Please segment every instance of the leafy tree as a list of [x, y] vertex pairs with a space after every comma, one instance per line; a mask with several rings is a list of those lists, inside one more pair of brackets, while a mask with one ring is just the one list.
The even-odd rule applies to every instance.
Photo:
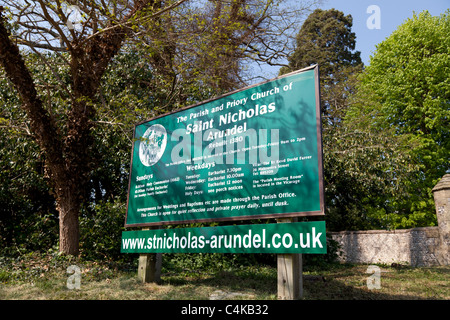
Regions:
[[[358, 94], [358, 101], [349, 113], [349, 121], [359, 123], [359, 127], [391, 133], [393, 137], [401, 138], [403, 142], [398, 147], [406, 151], [411, 160], [403, 168], [414, 168], [407, 179], [408, 192], [398, 196], [397, 211], [390, 217], [393, 227], [425, 226], [435, 224], [435, 211], [431, 189], [449, 168], [450, 150], [449, 122], [450, 110], [450, 81], [449, 77], [450, 65], [450, 12], [434, 17], [425, 11], [407, 20], [384, 41], [379, 44], [362, 76]], [[397, 168], [397, 175], [402, 175], [402, 168]]]
[[[26, 16], [30, 27], [26, 28], [26, 41], [31, 42], [36, 30], [41, 27], [37, 41], [44, 39], [45, 45], [55, 48], [51, 38], [60, 37], [61, 45], [67, 48], [70, 56], [69, 62], [70, 86], [63, 85], [70, 99], [70, 107], [65, 114], [65, 127], [58, 126], [57, 117], [53, 116], [45, 106], [45, 102], [52, 103], [48, 95], [43, 98], [38, 94], [32, 75], [26, 65], [17, 46], [11, 39], [11, 32], [5, 27], [6, 22], [1, 9], [0, 38], [0, 62], [7, 76], [15, 87], [22, 101], [22, 105], [30, 121], [30, 130], [44, 155], [46, 167], [54, 192], [59, 213], [60, 235], [60, 251], [67, 254], [79, 254], [79, 227], [78, 216], [82, 202], [86, 195], [86, 185], [95, 162], [93, 143], [91, 132], [96, 111], [92, 103], [99, 88], [101, 78], [111, 60], [122, 46], [130, 30], [125, 26], [138, 14], [149, 8], [150, 1], [136, 2], [133, 6], [117, 7], [118, 11], [108, 12], [109, 14], [118, 13], [107, 25], [101, 26], [101, 19], [93, 21], [89, 28], [92, 32], [90, 36], [67, 27], [68, 17], [63, 13], [61, 5], [41, 0], [30, 4], [20, 11], [21, 16]], [[91, 3], [91, 18], [103, 13], [96, 4]], [[48, 26], [42, 26], [43, 17]], [[105, 29], [99, 32], [99, 25]], [[102, 8], [107, 11], [111, 8]]]
[[[334, 153], [342, 151], [342, 143], [339, 138], [342, 134], [341, 126], [343, 114], [348, 105], [347, 100], [348, 93], [354, 85], [348, 81], [353, 81], [352, 74], [362, 69], [362, 63], [358, 52], [354, 52], [356, 35], [351, 31], [352, 19], [350, 15], [345, 16], [343, 12], [333, 9], [328, 10], [316, 9], [304, 22], [296, 38], [296, 49], [288, 58], [289, 65], [281, 68], [280, 75], [315, 64], [319, 64], [320, 76], [321, 104], [323, 135], [324, 165], [327, 217], [348, 217], [344, 221], [355, 221], [354, 217], [350, 218], [349, 196], [355, 195], [349, 189], [355, 186], [353, 178], [345, 173], [347, 166]], [[331, 224], [336, 228], [355, 228], [356, 226], [351, 227], [340, 221], [335, 221]]]
[[[304, 22], [296, 38], [297, 43], [295, 51], [288, 57], [289, 66], [281, 68], [280, 73], [281, 74], [296, 70], [315, 64], [319, 64], [321, 91], [322, 115], [327, 118], [325, 124], [329, 123], [336, 124], [342, 117], [342, 111], [338, 109], [342, 104], [342, 100], [346, 98], [352, 89], [352, 84], [346, 84], [350, 76], [361, 70], [363, 65], [361, 60], [359, 51], [355, 51], [356, 41], [356, 35], [351, 30], [353, 22], [351, 15], [345, 16], [343, 12], [333, 9], [328, 10], [316, 9]], [[336, 117], [335, 121], [332, 117]]]
[[[153, 74], [140, 53], [123, 51], [114, 58], [104, 75], [102, 88], [98, 95], [96, 105], [97, 111], [96, 116], [92, 121], [95, 125], [91, 131], [96, 145], [93, 156], [97, 159], [97, 165], [86, 185], [88, 190], [85, 203], [80, 213], [80, 240], [84, 256], [94, 256], [90, 249], [98, 253], [107, 254], [101, 248], [111, 236], [105, 227], [100, 227], [100, 220], [103, 224], [108, 217], [103, 208], [107, 207], [111, 209], [110, 221], [107, 222], [108, 228], [116, 227], [115, 237], [122, 230], [124, 210], [120, 219], [118, 208], [124, 209], [128, 182], [129, 156], [133, 125], [138, 121], [151, 117], [153, 111], [148, 105], [164, 96], [147, 89], [147, 83], [152, 81]], [[55, 199], [48, 185], [48, 175], [45, 171], [45, 159], [29, 129], [29, 123], [14, 89], [0, 69], [0, 102], [2, 106], [0, 113], [1, 129], [0, 134], [1, 138], [0, 163], [1, 170], [0, 201], [0, 222], [2, 247], [18, 248], [37, 250], [53, 247], [57, 241], [58, 227], [58, 215], [55, 208]], [[70, 104], [70, 98], [60, 86], [58, 81], [68, 81], [68, 67], [64, 61], [64, 55], [49, 54], [45, 57], [50, 64], [42, 64], [39, 54], [24, 53], [24, 57], [35, 80], [38, 92], [43, 95], [47, 94], [49, 99], [47, 107], [51, 114], [63, 121], [65, 107]], [[103, 237], [91, 237], [102, 231]]]
[[[355, 33], [351, 31], [353, 20], [351, 15], [345, 15], [341, 11], [334, 9], [325, 10], [321, 9], [317, 9], [310, 14], [303, 24], [296, 38], [297, 44], [295, 51], [288, 58], [289, 65], [288, 69], [294, 70], [314, 64], [318, 61], [322, 62], [321, 75], [329, 81], [336, 72], [348, 66], [361, 65], [360, 52], [355, 51], [356, 39]], [[282, 69], [280, 73], [285, 73], [287, 69]], [[335, 63], [339, 60], [339, 64]]]
[[27, 117], [20, 107], [20, 102], [12, 86], [0, 71], [0, 129], [0, 247], [5, 248], [11, 248], [15, 251], [23, 249], [37, 250], [41, 247], [51, 247], [56, 239], [58, 234], [57, 221], [57, 214], [54, 204], [54, 197], [50, 195], [45, 176], [44, 162], [38, 146], [32, 138], [28, 121], [22, 121]]

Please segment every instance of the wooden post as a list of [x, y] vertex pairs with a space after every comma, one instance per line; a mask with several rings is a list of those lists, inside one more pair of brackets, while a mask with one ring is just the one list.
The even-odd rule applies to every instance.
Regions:
[[161, 270], [162, 254], [158, 253], [150, 253], [146, 254], [139, 254], [138, 277], [145, 283], [153, 282], [160, 283]]
[[[303, 298], [303, 285], [302, 262], [302, 254], [277, 254], [277, 282], [278, 300], [297, 300]], [[277, 222], [280, 223], [287, 223], [294, 222], [298, 219], [289, 218], [287, 219], [278, 219]]]
[[[160, 283], [161, 270], [162, 260], [162, 253], [147, 253], [145, 254], [140, 254], [139, 256], [138, 273], [138, 277], [145, 283], [153, 282]], [[151, 228], [143, 228], [143, 230], [148, 230]]]

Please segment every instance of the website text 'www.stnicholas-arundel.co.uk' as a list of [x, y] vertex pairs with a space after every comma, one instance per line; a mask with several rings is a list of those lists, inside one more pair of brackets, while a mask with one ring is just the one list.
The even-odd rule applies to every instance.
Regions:
[[122, 250], [150, 250], [156, 252], [190, 252], [197, 250], [200, 252], [226, 252], [227, 250], [238, 251], [241, 249], [259, 251], [292, 249], [313, 249], [324, 249], [326, 245], [324, 232], [314, 227], [299, 232], [296, 230], [288, 230], [284, 232], [275, 232], [269, 231], [265, 228], [259, 228], [255, 229], [253, 225], [246, 228], [241, 226], [236, 231], [231, 228], [209, 228], [211, 232], [205, 232], [195, 228], [187, 231], [167, 230], [159, 230], [159, 232], [152, 232], [145, 234], [138, 234], [128, 237], [122, 239]]

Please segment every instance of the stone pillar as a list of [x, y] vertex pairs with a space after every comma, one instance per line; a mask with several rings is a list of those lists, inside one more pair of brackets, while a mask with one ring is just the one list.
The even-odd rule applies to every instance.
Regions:
[[450, 265], [450, 174], [445, 174], [443, 177], [433, 189], [433, 192], [436, 210], [438, 225], [440, 241], [440, 246], [437, 252], [438, 254], [437, 258], [438, 262], [442, 265]]

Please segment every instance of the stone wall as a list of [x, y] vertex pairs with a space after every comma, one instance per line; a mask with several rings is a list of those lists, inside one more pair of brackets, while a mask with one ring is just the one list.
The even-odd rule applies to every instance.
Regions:
[[433, 189], [438, 225], [437, 227], [416, 228], [412, 229], [388, 231], [382, 230], [333, 232], [327, 233], [331, 238], [339, 243], [340, 249], [340, 253], [339, 258], [341, 262], [352, 263], [376, 264], [381, 263], [390, 264], [394, 263], [407, 264], [416, 266], [450, 265], [450, 174], [446, 174]]
[[413, 266], [425, 266], [438, 265], [436, 251], [439, 246], [439, 232], [438, 227], [428, 227], [424, 228], [417, 228], [405, 230], [398, 230], [390, 231], [382, 230], [331, 232], [327, 235], [339, 243], [339, 261], [346, 263], [353, 263], [376, 264], [382, 263], [387, 264], [397, 263], [402, 264], [407, 264]]

